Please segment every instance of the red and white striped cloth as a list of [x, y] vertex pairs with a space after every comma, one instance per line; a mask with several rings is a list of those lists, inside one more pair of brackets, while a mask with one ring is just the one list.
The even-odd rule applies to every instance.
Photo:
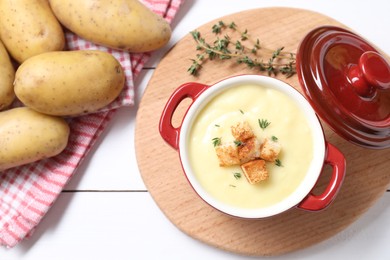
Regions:
[[[134, 85], [133, 81], [139, 74], [151, 53], [135, 54], [109, 49], [92, 43], [82, 39], [70, 32], [66, 32], [67, 46], [69, 50], [86, 49], [97, 49], [106, 51], [113, 54], [122, 65], [126, 75], [125, 87], [119, 98], [101, 112], [71, 119], [70, 121], [71, 133], [68, 146], [60, 155], [34, 163], [0, 172], [0, 244], [9, 247], [13, 247], [26, 237], [30, 236], [34, 229], [45, 215], [87, 154], [106, 126], [118, 107], [132, 105], [134, 101]], [[184, 0], [141, 0], [145, 5], [156, 13], [164, 17], [168, 22], [172, 21]]]

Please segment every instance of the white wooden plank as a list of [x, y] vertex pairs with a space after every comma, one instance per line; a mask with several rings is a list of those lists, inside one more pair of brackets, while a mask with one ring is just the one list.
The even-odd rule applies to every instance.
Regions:
[[199, 0], [191, 1], [187, 0], [182, 7], [173, 24], [174, 31], [171, 39], [168, 45], [162, 49], [156, 52], [147, 65], [155, 67], [165, 52], [175, 44], [179, 40], [191, 31], [207, 22], [229, 14], [249, 9], [269, 7], [286, 7], [301, 8], [321, 13], [339, 21], [352, 29], [374, 43], [386, 53], [390, 54], [390, 37], [388, 33], [389, 29], [390, 19], [388, 12], [390, 8], [390, 2], [385, 0], [374, 0], [366, 1], [346, 0], [340, 1], [318, 0], [314, 1], [300, 0], [258, 1], [260, 0], [242, 0], [238, 2], [222, 0], [214, 0], [210, 1], [204, 0]]
[[[134, 259], [253, 259], [222, 251], [197, 241], [178, 230], [161, 212], [147, 192], [79, 192], [75, 193], [63, 193], [30, 239], [24, 241], [13, 249], [0, 248], [0, 259], [9, 260], [36, 260], [89, 259], [100, 260], [113, 259], [117, 260]], [[384, 225], [390, 218], [390, 193], [387, 193], [365, 214], [359, 220], [342, 232], [330, 239], [307, 249], [282, 256], [272, 259], [314, 259], [318, 260], [339, 259], [390, 259], [390, 251], [388, 245], [390, 238], [390, 228]]]

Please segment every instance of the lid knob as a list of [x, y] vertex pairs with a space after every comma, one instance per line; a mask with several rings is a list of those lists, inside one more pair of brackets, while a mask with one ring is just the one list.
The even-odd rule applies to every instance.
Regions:
[[373, 51], [365, 51], [361, 56], [359, 60], [359, 64], [350, 66], [348, 72], [347, 76], [351, 84], [354, 88], [357, 94], [363, 97], [370, 97], [374, 95], [376, 89], [389, 90], [390, 88], [390, 65], [385, 59], [385, 58], [378, 53]]

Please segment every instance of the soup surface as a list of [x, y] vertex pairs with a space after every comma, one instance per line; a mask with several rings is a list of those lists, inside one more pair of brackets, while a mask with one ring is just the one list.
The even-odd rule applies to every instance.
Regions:
[[[280, 91], [258, 85], [240, 85], [226, 90], [214, 97], [200, 112], [194, 120], [191, 130], [188, 136], [188, 151], [191, 168], [199, 181], [206, 191], [218, 200], [229, 205], [247, 208], [256, 208], [269, 206], [279, 202], [291, 194], [299, 185], [305, 176], [313, 157], [313, 136], [308, 121], [296, 102]], [[282, 148], [278, 157], [281, 165], [277, 165], [273, 162], [265, 162], [270, 178], [255, 184], [250, 184], [242, 172], [240, 166], [221, 167], [216, 154], [213, 141], [214, 138], [220, 138], [222, 144], [234, 141], [231, 131], [231, 127], [241, 121], [247, 121], [260, 142], [267, 138], [276, 137]], [[259, 120], [266, 120], [271, 123], [263, 130], [259, 125]]]

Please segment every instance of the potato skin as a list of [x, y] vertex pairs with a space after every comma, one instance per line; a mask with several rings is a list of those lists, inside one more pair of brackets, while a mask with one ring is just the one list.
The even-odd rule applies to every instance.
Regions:
[[171, 29], [169, 24], [160, 16], [154, 13], [140, 2], [137, 0], [118, 0], [114, 1], [108, 0], [79, 0], [76, 5], [74, 0], [49, 0], [52, 9], [55, 15], [62, 24], [70, 30], [82, 37], [95, 43], [116, 49], [124, 50], [132, 52], [146, 52], [155, 50], [165, 45], [169, 40], [171, 36]]
[[63, 151], [67, 144], [70, 130], [68, 124], [63, 118], [46, 115], [37, 112], [27, 107], [18, 107], [0, 113], [0, 171], [37, 161], [46, 158], [54, 156]]
[[119, 62], [110, 54], [106, 52], [94, 50], [83, 50], [79, 51], [65, 51], [45, 53], [35, 56], [25, 61], [17, 70], [15, 75], [14, 90], [16, 95], [23, 104], [39, 112], [51, 115], [64, 116], [76, 116], [88, 113], [93, 113], [112, 102], [120, 93], [123, 88], [125, 80], [125, 76], [122, 68]]
[[28, 58], [40, 53], [51, 51], [55, 51], [62, 50], [65, 45], [65, 37], [61, 26], [51, 10], [47, 0], [0, 0], [0, 37], [11, 56], [17, 61], [21, 63]]
[[15, 75], [15, 70], [7, 52], [1, 41], [0, 42], [0, 111], [3, 110], [9, 106], [13, 101], [15, 97], [13, 83]]

